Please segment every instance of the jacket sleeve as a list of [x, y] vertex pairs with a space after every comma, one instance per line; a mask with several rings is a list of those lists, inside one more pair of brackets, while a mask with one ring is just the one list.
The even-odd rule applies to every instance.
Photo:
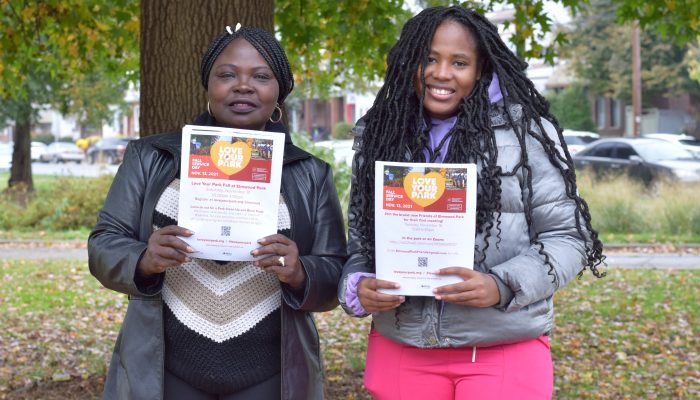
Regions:
[[[146, 176], [139, 154], [140, 142], [132, 142], [127, 148], [124, 159], [115, 176], [102, 209], [98, 216], [98, 221], [88, 238], [89, 271], [107, 288], [130, 295], [153, 295], [147, 288], [143, 287], [139, 288], [135, 281], [136, 267], [147, 247], [147, 243], [138, 240], [144, 199], [146, 190]], [[156, 292], [162, 285], [162, 276], [155, 281]]]
[[[348, 209], [348, 259], [343, 267], [341, 278], [338, 284], [338, 298], [341, 305], [348, 315], [357, 316], [347, 304], [346, 298], [347, 282], [350, 275], [356, 272], [371, 273], [375, 272], [374, 266], [370, 264], [368, 257], [363, 254], [363, 250], [357, 218], [358, 209], [354, 205], [351, 199]], [[362, 118], [353, 129], [353, 135], [355, 139], [355, 144], [353, 147], [356, 152], [353, 158], [351, 184], [353, 187], [356, 183], [356, 172], [362, 160], [361, 155], [357, 151], [361, 145], [361, 140], [364, 127], [364, 123]]]
[[[489, 273], [496, 275], [501, 293], [500, 307], [508, 311], [515, 311], [532, 303], [551, 297], [556, 290], [563, 287], [582, 270], [585, 260], [585, 247], [587, 238], [581, 235], [577, 230], [575, 201], [567, 196], [564, 179], [559, 170], [553, 165], [540, 143], [533, 139], [528, 138], [527, 143], [528, 147], [527, 151], [532, 178], [532, 220], [531, 233], [542, 245], [532, 244], [527, 251], [492, 268]], [[559, 153], [564, 155], [554, 126], [542, 118], [542, 123], [546, 133], [556, 143]], [[550, 268], [545, 262], [545, 256], [554, 268], [550, 275]], [[522, 200], [526, 202], [527, 186]]]
[[344, 232], [344, 225], [342, 213], [330, 166], [317, 160], [312, 170], [313, 180], [311, 195], [316, 201], [309, 200], [310, 213], [313, 217], [311, 223], [313, 231], [308, 233], [312, 238], [312, 244], [310, 254], [300, 254], [300, 259], [307, 277], [302, 296], [287, 285], [283, 285], [283, 299], [292, 309], [314, 312], [330, 311], [337, 306], [336, 289], [343, 263], [346, 257], [346, 240]]

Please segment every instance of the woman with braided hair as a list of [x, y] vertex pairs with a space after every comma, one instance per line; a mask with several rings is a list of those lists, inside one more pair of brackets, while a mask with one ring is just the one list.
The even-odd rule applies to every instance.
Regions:
[[105, 287], [129, 295], [129, 306], [115, 347], [104, 390], [105, 399], [239, 399], [319, 399], [323, 397], [321, 361], [318, 336], [311, 313], [330, 310], [337, 306], [336, 290], [346, 251], [342, 214], [329, 165], [296, 147], [281, 121], [281, 106], [293, 87], [293, 77], [286, 55], [272, 34], [254, 27], [229, 28], [211, 43], [201, 63], [201, 80], [209, 100], [207, 109], [193, 124], [286, 133], [282, 172], [277, 233], [258, 240], [260, 247], [252, 251], [257, 261], [223, 262], [196, 258], [192, 249], [177, 236], [189, 237], [193, 233], [177, 224], [182, 132], [148, 136], [130, 144], [89, 239], [89, 266], [92, 273]]
[[[377, 399], [546, 399], [552, 396], [553, 374], [548, 335], [553, 328], [553, 293], [587, 268], [600, 278], [598, 266], [605, 259], [585, 201], [578, 195], [573, 165], [559, 127], [546, 102], [525, 74], [526, 63], [517, 58], [500, 38], [496, 27], [480, 14], [460, 7], [437, 7], [424, 10], [405, 24], [399, 39], [388, 55], [388, 67], [384, 83], [372, 107], [354, 129], [356, 144], [349, 214], [349, 259], [345, 264], [339, 286], [339, 300], [350, 316], [372, 315], [364, 377], [366, 389]], [[374, 161], [476, 163], [478, 182], [474, 270], [454, 265], [437, 271], [440, 275], [457, 275], [464, 281], [436, 288], [432, 296], [401, 296], [382, 293], [378, 289], [398, 288], [398, 284], [374, 278]]]

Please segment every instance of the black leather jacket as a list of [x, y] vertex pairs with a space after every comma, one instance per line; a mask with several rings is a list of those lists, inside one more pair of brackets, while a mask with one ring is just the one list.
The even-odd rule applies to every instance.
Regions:
[[[115, 347], [104, 390], [104, 399], [163, 399], [164, 350], [162, 310], [163, 304], [159, 289], [154, 293], [144, 293], [134, 279], [137, 264], [145, 251], [152, 231], [152, 216], [159, 197], [178, 172], [180, 164], [181, 133], [173, 133], [146, 137], [129, 144], [124, 160], [115, 177], [97, 224], [90, 235], [88, 243], [90, 271], [105, 287], [129, 295], [128, 308]], [[289, 208], [291, 220], [291, 238], [296, 242], [307, 277], [303, 298], [282, 284], [282, 399], [323, 399], [323, 375], [318, 334], [310, 312], [329, 311], [337, 306], [336, 289], [346, 252], [342, 214], [329, 165], [293, 145], [287, 133], [283, 163], [281, 191]], [[269, 123], [265, 130], [284, 131], [282, 125]]]

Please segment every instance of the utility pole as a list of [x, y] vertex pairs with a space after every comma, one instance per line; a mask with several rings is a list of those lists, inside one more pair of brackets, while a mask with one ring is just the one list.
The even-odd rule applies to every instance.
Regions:
[[633, 127], [632, 132], [632, 137], [639, 137], [641, 133], [641, 103], [642, 99], [641, 88], [641, 72], [640, 43], [640, 31], [638, 21], [634, 21], [632, 28], [632, 111], [632, 123]]

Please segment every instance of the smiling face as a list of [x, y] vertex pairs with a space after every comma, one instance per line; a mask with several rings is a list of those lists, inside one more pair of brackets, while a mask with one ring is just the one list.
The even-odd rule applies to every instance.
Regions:
[[275, 108], [279, 93], [279, 85], [272, 70], [258, 51], [247, 41], [243, 39], [236, 39], [225, 48], [215, 61], [210, 73], [207, 92], [209, 97], [211, 113], [220, 124], [227, 127], [256, 130], [263, 130]]
[[[477, 81], [480, 77], [480, 65], [476, 42], [471, 32], [458, 22], [447, 21], [439, 25], [433, 36], [425, 72], [426, 91], [423, 105], [428, 115], [433, 118], [445, 119], [456, 115], [461, 101], [471, 93]], [[416, 93], [420, 97], [422, 93], [419, 67], [415, 82]]]

